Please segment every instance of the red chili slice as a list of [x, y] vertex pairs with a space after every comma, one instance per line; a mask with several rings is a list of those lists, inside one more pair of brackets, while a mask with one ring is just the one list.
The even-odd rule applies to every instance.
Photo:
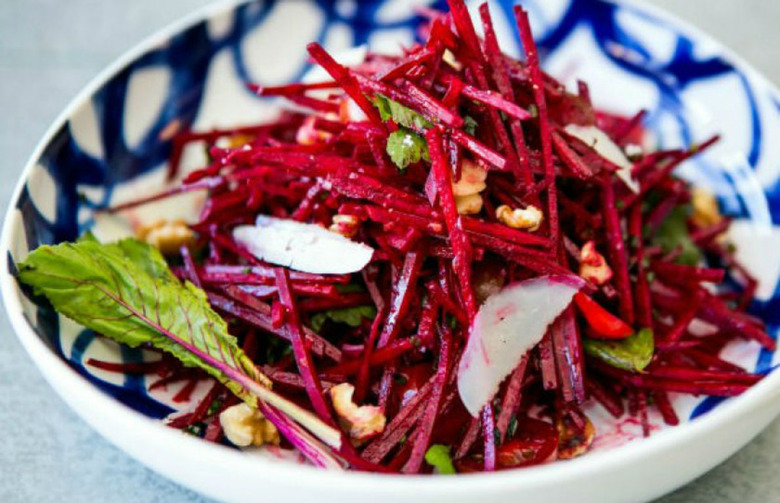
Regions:
[[[557, 454], [559, 435], [554, 425], [537, 419], [524, 418], [518, 423], [516, 436], [503, 444], [497, 449], [496, 462], [499, 470], [516, 468], [541, 464], [548, 461], [554, 460]], [[474, 455], [455, 461], [456, 468], [459, 473], [483, 472], [483, 464], [481, 455]]]
[[577, 293], [574, 298], [575, 303], [588, 324], [593, 329], [594, 335], [608, 339], [623, 339], [628, 337], [634, 333], [633, 328], [622, 320], [605, 309], [587, 295], [582, 293]]
[[549, 423], [539, 420], [527, 418], [520, 421], [517, 437], [506, 442], [500, 446], [497, 452], [497, 465], [503, 469], [534, 465], [543, 463], [554, 457], [558, 447], [558, 435], [554, 426]]

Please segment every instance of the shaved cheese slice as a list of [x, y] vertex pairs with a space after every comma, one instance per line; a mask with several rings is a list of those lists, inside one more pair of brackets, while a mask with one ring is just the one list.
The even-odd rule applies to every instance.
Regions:
[[472, 416], [477, 417], [481, 409], [494, 397], [501, 383], [520, 362], [524, 355], [541, 341], [550, 325], [570, 304], [574, 296], [584, 285], [582, 278], [571, 276], [545, 276], [511, 284], [487, 299], [475, 317], [467, 345], [459, 363], [457, 382], [460, 398]]
[[594, 126], [582, 126], [574, 124], [570, 124], [565, 127], [566, 133], [580, 140], [586, 144], [602, 157], [619, 168], [616, 174], [633, 192], [638, 193], [640, 189], [638, 182], [634, 179], [631, 173], [632, 168], [632, 164], [618, 145], [614, 143], [610, 137], [602, 130]]
[[364, 244], [355, 242], [339, 234], [327, 230], [314, 224], [310, 224], [261, 215], [257, 219], [255, 226], [237, 226], [233, 231], [233, 239], [258, 259], [299, 271], [318, 274], [347, 274], [362, 270], [370, 262], [374, 249]]

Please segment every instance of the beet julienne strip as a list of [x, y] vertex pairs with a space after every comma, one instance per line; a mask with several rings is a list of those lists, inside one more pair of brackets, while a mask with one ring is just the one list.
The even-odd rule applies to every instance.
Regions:
[[[221, 292], [229, 297], [207, 290], [209, 301], [215, 308], [243, 320], [247, 323], [286, 340], [290, 341], [291, 337], [287, 329], [274, 329], [271, 315], [270, 306], [264, 305], [263, 310], [253, 309], [241, 305], [250, 303], [256, 307], [263, 304], [252, 302], [251, 296], [242, 295], [239, 289], [228, 287]], [[309, 329], [304, 329], [312, 351], [318, 356], [326, 356], [337, 363], [341, 358], [341, 351]]]
[[355, 102], [370, 120], [377, 123], [381, 123], [381, 120], [376, 110], [362, 93], [348, 70], [337, 62], [317, 43], [312, 43], [307, 46], [307, 49], [312, 58], [336, 80], [340, 86]]
[[380, 348], [385, 346], [396, 338], [400, 323], [406, 315], [413, 297], [419, 274], [425, 256], [419, 251], [413, 251], [406, 255], [403, 267], [398, 279], [392, 290], [390, 307], [387, 316], [387, 320], [385, 324], [378, 343]]
[[[270, 366], [266, 365], [261, 368], [268, 378], [274, 383], [278, 385], [296, 389], [305, 392], [306, 386], [302, 377], [297, 373], [282, 371]], [[323, 391], [327, 393], [331, 387], [332, 387], [336, 384], [322, 379], [321, 383]]]
[[481, 424], [481, 418], [472, 418], [452, 458], [456, 460], [466, 457], [479, 437]]
[[[254, 276], [271, 282], [275, 282], [274, 275], [274, 268], [256, 261], [251, 265], [206, 264], [198, 271], [198, 275], [205, 281], [232, 283], [241, 283], [240, 278], [250, 277]], [[300, 282], [301, 284], [310, 283], [327, 283], [348, 284], [351, 279], [349, 275], [339, 274], [328, 275], [308, 273], [297, 271], [290, 271], [290, 278], [293, 283]]]
[[491, 404], [488, 404], [481, 410], [482, 431], [484, 446], [484, 455], [483, 470], [486, 472], [494, 471], [496, 468], [496, 449], [494, 411]]
[[645, 262], [645, 253], [642, 232], [643, 225], [641, 207], [636, 206], [629, 211], [628, 225], [629, 235], [631, 239], [635, 244], [636, 266], [636, 280], [634, 286], [633, 296], [635, 303], [635, 310], [637, 321], [641, 326], [650, 328], [653, 326], [652, 313], [652, 304]]
[[692, 149], [683, 153], [678, 155], [664, 167], [648, 174], [641, 179], [639, 192], [631, 194], [621, 200], [624, 209], [628, 209], [642, 197], [646, 195], [648, 191], [670, 176], [673, 170], [686, 160], [690, 159], [694, 155], [699, 154], [719, 141], [720, 137], [716, 135], [702, 143], [696, 150]]
[[304, 341], [305, 336], [298, 313], [297, 306], [291, 289], [288, 269], [280, 267], [276, 269], [276, 280], [281, 302], [286, 311], [288, 327], [296, 363], [300, 374], [304, 381], [307, 393], [314, 409], [323, 421], [329, 424], [334, 423], [330, 408], [325, 400], [321, 383], [317, 374], [309, 349]]
[[549, 330], [537, 346], [537, 350], [543, 386], [545, 390], [553, 390], [557, 389], [559, 385], [557, 368], [553, 344], [553, 336]]
[[561, 384], [562, 398], [567, 402], [582, 403], [585, 399], [584, 368], [584, 360], [583, 353], [573, 311], [570, 306], [553, 325], [551, 331], [556, 360], [556, 364]]
[[[511, 144], [511, 140], [499, 113], [499, 108], [509, 108], [496, 102], [495, 98], [486, 91], [480, 90], [488, 88], [487, 78], [484, 72], [480, 67], [471, 65], [470, 69], [473, 73], [475, 81], [481, 89], [476, 89], [472, 86], [464, 85], [460, 87], [460, 94], [475, 101], [480, 101], [488, 104], [487, 113], [489, 121], [486, 125], [492, 126], [493, 137], [501, 152], [506, 156], [505, 163], [507, 167], [515, 172], [519, 171], [519, 160]], [[516, 106], [517, 110], [512, 110], [509, 115], [519, 116], [527, 119], [527, 115], [523, 109]]]
[[[433, 348], [435, 341], [435, 327], [440, 311], [440, 305], [434, 300], [427, 298], [424, 303], [420, 317], [420, 322], [417, 328], [417, 337], [419, 340], [422, 347]], [[428, 291], [430, 292], [430, 287]]]
[[[407, 254], [404, 260], [403, 266], [396, 282], [392, 287], [391, 300], [388, 310], [387, 318], [377, 344], [378, 348], [383, 348], [395, 340], [401, 323], [405, 318], [414, 294], [415, 288], [424, 257], [420, 251], [414, 251]], [[379, 405], [385, 409], [391, 392], [395, 365], [389, 365], [384, 371], [380, 383]], [[367, 365], [368, 359], [365, 359], [363, 365]]]
[[432, 162], [432, 166], [437, 182], [443, 214], [450, 236], [450, 240], [455, 256], [453, 263], [461, 288], [469, 320], [473, 320], [477, 309], [471, 282], [471, 246], [468, 238], [462, 226], [462, 220], [457, 211], [453, 193], [450, 171], [447, 166], [447, 162], [443, 154], [442, 137], [434, 127], [426, 134]]
[[725, 274], [725, 270], [721, 269], [714, 269], [702, 267], [684, 265], [658, 261], [653, 261], [650, 265], [651, 269], [664, 279], [675, 283], [682, 282], [690, 282], [695, 283], [706, 282], [719, 283], [723, 281]]
[[444, 388], [449, 378], [450, 362], [452, 347], [451, 335], [446, 328], [442, 333], [440, 344], [438, 368], [433, 381], [433, 387], [424, 412], [419, 424], [420, 432], [415, 440], [414, 446], [410, 457], [402, 471], [406, 473], [415, 473], [419, 472], [423, 459], [428, 448], [433, 429], [439, 416], [439, 410], [441, 406], [444, 392]]
[[[772, 338], [743, 313], [729, 310], [728, 306], [719, 298], [700, 289], [704, 298], [697, 314], [701, 318], [732, 334], [755, 340], [768, 350], [774, 350], [777, 342]], [[683, 294], [678, 291], [670, 295], [654, 295], [654, 299], [672, 309], [683, 299]]]
[[700, 308], [699, 313], [703, 320], [719, 325], [725, 329], [741, 335], [746, 338], [755, 340], [766, 349], [773, 351], [776, 347], [776, 342], [763, 330], [751, 323], [743, 317], [729, 311], [728, 307], [719, 298], [705, 293], [705, 298]]
[[427, 63], [438, 54], [431, 48], [426, 46], [420, 50], [400, 60], [395, 66], [383, 73], [376, 76], [377, 79], [386, 82], [391, 82], [396, 79], [406, 75], [413, 69]]
[[718, 236], [726, 232], [731, 224], [732, 219], [728, 218], [724, 218], [716, 224], [709, 227], [697, 229], [691, 233], [691, 239], [695, 244], [700, 246], [708, 244]]
[[542, 73], [539, 64], [538, 54], [532, 34], [527, 12], [520, 6], [515, 6], [514, 11], [530, 74], [535, 102], [538, 112], [538, 125], [542, 148], [542, 156], [545, 172], [545, 180], [548, 185], [546, 191], [548, 207], [547, 219], [550, 232], [550, 238], [553, 245], [557, 245], [560, 232], [558, 219], [557, 194], [553, 164], [551, 132], [550, 127]]
[[512, 373], [509, 378], [501, 405], [499, 416], [496, 422], [496, 428], [499, 433], [499, 439], [502, 444], [505, 439], [512, 416], [516, 413], [517, 406], [521, 400], [522, 388], [526, 373], [528, 364], [528, 358], [524, 357]]
[[388, 424], [380, 437], [370, 443], [363, 451], [362, 456], [369, 461], [377, 463], [381, 461], [395, 446], [402, 438], [416, 423], [422, 415], [425, 409], [425, 405], [428, 401], [434, 385], [435, 375], [427, 383], [420, 388], [416, 395], [405, 404]]
[[702, 380], [725, 381], [737, 384], [741, 383], [750, 384], [754, 384], [760, 380], [761, 376], [744, 372], [714, 371], [687, 368], [664, 366], [659, 366], [652, 369], [648, 374], [655, 377], [680, 379], [689, 380]]
[[655, 404], [662, 416], [666, 424], [672, 426], [679, 424], [679, 419], [666, 391], [662, 390], [653, 390], [652, 395], [655, 400]]
[[364, 401], [369, 383], [372, 352], [385, 318], [385, 312], [379, 311], [373, 321], [369, 334], [364, 347], [363, 355], [355, 389], [353, 400], [357, 403], [361, 403]]
[[340, 105], [337, 103], [318, 99], [303, 95], [292, 94], [284, 97], [289, 101], [297, 105], [319, 112], [337, 114], [340, 109]]
[[620, 418], [625, 411], [625, 409], [622, 397], [612, 392], [606, 388], [596, 379], [591, 376], [585, 383], [588, 395], [598, 401], [614, 418]]
[[612, 182], [606, 177], [601, 185], [602, 191], [604, 218], [608, 241], [610, 262], [615, 275], [615, 281], [619, 296], [620, 304], [620, 317], [629, 324], [634, 324], [634, 309], [632, 295], [632, 290], [629, 277], [625, 243], [622, 235]]
[[649, 437], [650, 433], [650, 429], [647, 406], [647, 392], [643, 390], [637, 392], [638, 410], [642, 427], [643, 437]]
[[[510, 102], [515, 102], [514, 90], [506, 68], [505, 58], [500, 50], [487, 3], [479, 7], [485, 34], [484, 52], [487, 60], [493, 71], [492, 75], [502, 96]], [[516, 120], [509, 120], [510, 128], [520, 171], [520, 176], [526, 185], [530, 185], [533, 181], [522, 125]]]
[[459, 79], [452, 78], [447, 83], [447, 89], [441, 101], [443, 105], [449, 108], [457, 108], [461, 101], [461, 96], [463, 87], [465, 84]]
[[[391, 342], [385, 346], [372, 351], [369, 360], [369, 364], [371, 367], [386, 364], [398, 358], [404, 354], [418, 347], [420, 343], [418, 338], [414, 337], [408, 337]], [[360, 360], [344, 361], [335, 366], [323, 370], [323, 375], [332, 378], [357, 374], [360, 370], [364, 360]]]
[[184, 267], [186, 278], [197, 287], [202, 289], [202, 284], [198, 275], [196, 266], [187, 245], [182, 245], [180, 248], [180, 254]]
[[157, 389], [164, 388], [171, 384], [191, 379], [193, 376], [197, 375], [194, 369], [175, 370], [174, 372], [151, 383], [148, 389], [152, 391]]
[[173, 180], [178, 173], [180, 166], [180, 162], [184, 147], [193, 142], [200, 141], [213, 142], [220, 138], [241, 135], [245, 135], [254, 136], [262, 134], [269, 134], [287, 125], [291, 122], [291, 118], [283, 119], [273, 124], [265, 124], [229, 129], [216, 129], [205, 132], [198, 132], [186, 131], [178, 133], [173, 140], [167, 175], [167, 181]]
[[[727, 396], [736, 396], [747, 390], [752, 385], [741, 382], [733, 382], [729, 379], [720, 379], [716, 380], [708, 379], [687, 379], [658, 377], [647, 375], [633, 374], [590, 359], [589, 364], [600, 373], [616, 379], [622, 383], [637, 388], [649, 390], [657, 390], [672, 391], [696, 395]], [[756, 376], [757, 380], [763, 376]]]
[[465, 84], [462, 88], [462, 93], [465, 97], [481, 103], [495, 109], [496, 112], [500, 111], [517, 120], [529, 120], [532, 116], [528, 111], [505, 98], [496, 92], [487, 90], [481, 90]]
[[337, 89], [339, 86], [335, 81], [329, 82], [322, 82], [306, 84], [304, 83], [296, 83], [277, 86], [262, 86], [252, 83], [248, 84], [248, 88], [259, 96], [286, 96], [299, 94], [303, 94], [308, 91], [317, 90]]
[[211, 178], [190, 184], [185, 184], [174, 187], [159, 193], [133, 200], [113, 206], [103, 211], [110, 213], [115, 213], [124, 211], [151, 203], [163, 200], [167, 198], [190, 192], [199, 190], [214, 189], [225, 183], [222, 178]]
[[469, 326], [469, 320], [467, 314], [463, 312], [451, 297], [444, 290], [440, 284], [428, 284], [428, 290], [434, 301], [444, 309], [449, 314], [455, 317], [458, 322], [464, 326]]
[[578, 178], [585, 180], [589, 179], [593, 177], [593, 172], [583, 160], [573, 149], [569, 147], [566, 140], [556, 132], [552, 132], [552, 143], [555, 151], [568, 169]]
[[168, 363], [164, 360], [160, 360], [152, 362], [132, 363], [118, 363], [99, 360], [90, 357], [86, 362], [87, 365], [110, 372], [123, 373], [133, 375], [141, 375], [158, 373], [165, 368]]
[[412, 100], [434, 117], [434, 122], [441, 122], [452, 128], [458, 128], [463, 126], [463, 119], [459, 116], [454, 114], [446, 107], [441, 104], [426, 91], [416, 86], [409, 81], [404, 80], [399, 83], [400, 92]]
[[174, 403], [185, 403], [190, 401], [191, 396], [195, 389], [200, 379], [198, 378], [191, 378], [186, 381], [184, 386], [171, 398]]
[[612, 135], [617, 144], [623, 144], [624, 140], [633, 132], [640, 128], [642, 123], [648, 114], [647, 110], [642, 109], [638, 112], [626, 122], [624, 124], [621, 128], [613, 132]]
[[709, 369], [736, 372], [745, 372], [745, 369], [734, 364], [723, 360], [716, 356], [711, 355], [695, 349], [689, 349], [685, 354], [705, 368]]
[[656, 206], [646, 218], [647, 233], [650, 235], [656, 235], [658, 230], [666, 219], [671, 213], [680, 203], [680, 196], [677, 194], [669, 194], [658, 204]]
[[664, 344], [673, 344], [681, 339], [687, 330], [688, 327], [698, 313], [702, 302], [704, 299], [704, 293], [702, 290], [698, 290], [686, 310], [676, 319], [674, 324], [667, 333], [663, 341]]
[[414, 215], [429, 218], [437, 215], [426, 205], [426, 201], [420, 198], [395, 188], [387, 186], [379, 181], [363, 175], [352, 173], [345, 177], [331, 175], [328, 179], [335, 191], [354, 199], [366, 199], [386, 208], [391, 208]]
[[459, 130], [451, 130], [450, 134], [454, 141], [479, 157], [499, 171], [503, 171], [508, 169], [507, 162], [505, 158], [498, 153], [471, 136]]
[[370, 305], [372, 301], [370, 295], [364, 292], [357, 292], [353, 293], [346, 293], [335, 297], [325, 298], [311, 298], [302, 300], [298, 303], [299, 307], [302, 312], [319, 311], [349, 308], [353, 307]]
[[[541, 238], [506, 227], [487, 222], [483, 222], [466, 217], [461, 217], [460, 221], [465, 232], [475, 245], [481, 246], [511, 258], [518, 256], [536, 259], [551, 269], [558, 268], [557, 264], [551, 263], [548, 255], [543, 252], [526, 247], [529, 246], [544, 246], [548, 243], [545, 238]], [[374, 221], [391, 225], [400, 225], [409, 226], [436, 237], [446, 237], [443, 224], [433, 219], [385, 209], [373, 206], [364, 206], [368, 218]], [[561, 268], [559, 272], [568, 273], [566, 269]]]

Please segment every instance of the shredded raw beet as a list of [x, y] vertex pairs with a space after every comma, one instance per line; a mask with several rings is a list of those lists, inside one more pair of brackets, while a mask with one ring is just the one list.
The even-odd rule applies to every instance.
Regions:
[[[632, 153], [630, 171], [571, 133], [586, 128], [610, 139], [617, 150], [642, 141], [644, 111], [625, 118], [592, 108], [588, 86], [580, 81], [576, 95], [541, 70], [526, 11], [517, 6], [515, 13], [525, 58], [517, 60], [501, 52], [487, 4], [478, 9], [485, 39], [480, 39], [462, 0], [449, 0], [451, 13], [425, 12], [431, 23], [420, 32], [427, 42], [408, 47], [398, 56], [369, 54], [361, 65], [345, 67], [317, 43], [308, 47], [309, 55], [331, 76], [328, 82], [267, 87], [249, 85], [258, 95], [283, 98], [310, 112], [285, 112], [269, 123], [232, 130], [180, 134], [174, 139], [169, 175], [175, 178], [184, 146], [198, 141], [210, 152], [210, 164], [189, 174], [180, 186], [110, 209], [120, 211], [188, 191], [208, 189], [209, 194], [199, 221], [191, 226], [197, 239], [170, 259], [174, 274], [204, 289], [212, 307], [224, 317], [246, 352], [275, 384], [275, 391], [313, 411], [325, 423], [341, 426], [347, 440], [333, 456], [353, 469], [431, 474], [425, 454], [434, 443], [448, 446], [458, 471], [502, 470], [580, 455], [588, 446], [572, 448], [572, 439], [589, 437], [588, 408], [598, 404], [616, 418], [629, 413], [650, 433], [649, 411], [655, 409], [669, 426], [679, 422], [669, 393], [737, 396], [762, 378], [720, 358], [721, 350], [730, 342], [751, 339], [770, 350], [776, 345], [760, 321], [747, 313], [756, 285], [722, 237], [731, 221], [719, 215], [696, 216], [692, 188], [674, 175], [674, 168], [716, 140], [685, 150]], [[481, 305], [508, 285], [549, 275], [576, 279], [581, 291], [539, 337], [540, 342], [507, 367], [513, 370], [474, 418], [458, 396], [457, 371]], [[355, 274], [332, 274], [263, 261], [234, 239], [235, 228], [253, 226], [260, 215], [307, 224], [314, 234], [327, 229], [374, 250], [367, 265]], [[193, 411], [168, 421], [213, 441], [222, 438], [217, 412], [235, 401], [222, 385], [214, 385]], [[164, 362], [122, 365], [91, 360], [87, 363], [102, 370], [161, 375], [151, 387], [185, 381], [175, 400], [185, 400], [203, 374], [190, 368], [164, 372]], [[355, 406], [374, 406], [385, 421], [381, 430], [348, 438], [356, 424], [335, 407], [330, 392], [341, 383], [353, 384]], [[276, 410], [260, 405], [282, 427], [283, 447], [311, 450], [313, 444]], [[297, 242], [275, 243], [295, 257]], [[694, 329], [694, 322], [710, 327], [704, 334]], [[273, 239], [258, 226], [257, 239]], [[330, 457], [316, 464], [331, 467]]]

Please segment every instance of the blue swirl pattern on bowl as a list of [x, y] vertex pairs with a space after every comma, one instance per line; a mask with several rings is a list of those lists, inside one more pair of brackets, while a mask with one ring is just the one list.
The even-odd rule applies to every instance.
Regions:
[[[592, 87], [598, 105], [599, 83], [621, 94], [615, 111], [630, 113], [643, 106], [650, 111], [646, 123], [662, 146], [690, 145], [716, 131], [723, 133], [724, 145], [710, 155], [686, 165], [681, 172], [695, 182], [706, 184], [718, 194], [722, 207], [729, 215], [754, 221], [772, 231], [780, 219], [780, 145], [768, 140], [780, 117], [780, 100], [766, 83], [705, 37], [680, 28], [639, 7], [602, 0], [544, 1], [524, 1], [532, 13], [539, 46], [551, 71], [557, 75], [569, 73], [564, 81], [581, 74], [590, 82], [589, 70], [598, 77]], [[236, 83], [264, 82], [264, 72], [247, 57], [245, 40], [268, 27], [270, 16], [286, 2], [270, 0], [242, 4], [221, 16], [222, 29], [215, 29], [211, 22], [199, 22], [135, 60], [106, 83], [91, 97], [100, 149], [85, 148], [73, 128], [84, 127], [71, 120], [58, 131], [44, 150], [34, 170], [44, 170], [54, 183], [53, 211], [41, 211], [33, 174], [15, 204], [20, 218], [16, 235], [24, 235], [26, 245], [8, 256], [8, 268], [13, 271], [15, 258], [40, 245], [74, 239], [93, 224], [89, 211], [110, 205], [115, 189], [165, 164], [172, 147], [165, 130], [175, 123], [179, 129], [196, 125], [209, 89], [206, 84], [218, 55], [228, 54]], [[319, 22], [315, 38], [331, 49], [363, 44], [375, 44], [384, 35], [413, 37], [422, 18], [411, 12], [393, 13], [392, 1], [299, 0]], [[143, 378], [128, 375], [120, 382], [110, 382], [93, 374], [84, 364], [83, 356], [96, 337], [85, 329], [63, 348], [59, 316], [37, 298], [38, 302], [27, 315], [31, 324], [46, 343], [92, 383], [129, 406], [157, 419], [171, 412], [170, 407], [148, 396]], [[164, 68], [170, 77], [160, 108], [132, 147], [126, 140], [125, 122], [130, 81], [142, 71]], [[491, 2], [509, 50], [517, 47], [511, 0]], [[777, 292], [753, 304], [752, 312], [766, 321], [773, 335], [780, 324], [780, 296]], [[774, 354], [757, 350], [753, 360], [759, 373], [771, 369]], [[710, 410], [722, 400], [704, 398], [691, 408], [691, 418]], [[303, 52], [288, 78], [298, 79], [309, 67]], [[121, 348], [122, 361], [140, 361], [139, 351]], [[635, 100], [632, 87], [609, 87], [612, 80], [634, 83], [641, 92]], [[717, 105], [713, 117], [702, 119], [701, 109]], [[97, 190], [98, 198], [83, 196], [86, 189]], [[336, 30], [349, 35], [331, 43]], [[446, 9], [446, 2], [438, 0], [431, 6]], [[613, 107], [614, 93], [602, 105]], [[598, 61], [596, 69], [588, 70], [591, 61]], [[776, 287], [777, 277], [766, 279]]]

